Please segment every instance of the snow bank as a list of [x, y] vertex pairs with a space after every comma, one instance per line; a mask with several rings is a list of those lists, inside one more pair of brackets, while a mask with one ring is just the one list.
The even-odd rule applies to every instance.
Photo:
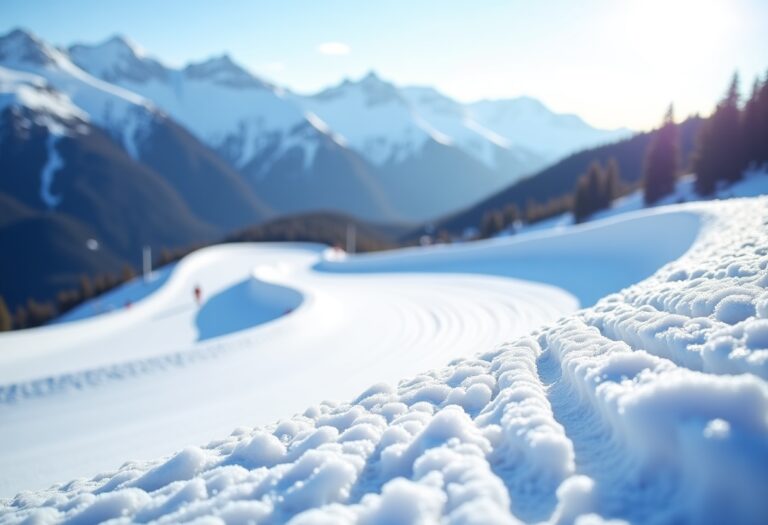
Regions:
[[768, 198], [684, 206], [685, 213], [699, 214], [701, 228], [692, 249], [644, 281], [605, 298], [588, 308], [524, 337], [400, 382], [396, 388], [375, 384], [349, 403], [324, 402], [270, 426], [237, 429], [229, 437], [155, 461], [126, 463], [117, 471], [35, 492], [24, 492], [2, 504], [1, 523], [87, 521], [117, 517], [125, 522], [196, 523], [472, 523], [763, 523], [768, 515], [768, 388], [761, 359], [766, 349], [766, 298], [768, 255]]

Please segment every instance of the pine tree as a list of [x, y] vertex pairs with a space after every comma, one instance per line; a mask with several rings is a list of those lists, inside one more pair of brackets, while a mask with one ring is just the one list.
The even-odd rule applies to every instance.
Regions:
[[503, 218], [504, 228], [514, 228], [515, 224], [520, 220], [520, 213], [518, 208], [514, 203], [507, 205], [504, 209], [503, 214]]
[[703, 195], [710, 195], [715, 191], [718, 181], [723, 180], [733, 182], [740, 179], [746, 166], [742, 134], [741, 117], [739, 106], [738, 75], [734, 75], [725, 98], [719, 103], [714, 113], [703, 125], [698, 138], [697, 149], [694, 159], [694, 168], [696, 175], [696, 190]]
[[9, 331], [13, 328], [13, 324], [11, 316], [6, 304], [2, 296], [0, 296], [0, 332]]
[[662, 125], [655, 133], [648, 147], [645, 157], [643, 179], [644, 200], [647, 206], [655, 203], [661, 198], [674, 192], [679, 164], [679, 139], [677, 127], [674, 121], [674, 110], [671, 103], [665, 114]]
[[482, 238], [488, 238], [503, 230], [504, 226], [504, 221], [503, 214], [497, 210], [493, 210], [488, 212], [484, 215], [481, 227], [481, 231], [480, 233]]
[[768, 164], [768, 72], [765, 79], [762, 83], [757, 96], [756, 106], [757, 120], [758, 121], [757, 128], [759, 146], [756, 150], [757, 156], [754, 160], [759, 167]]
[[574, 192], [573, 213], [575, 222], [582, 222], [591, 212], [591, 208], [589, 192], [589, 181], [586, 175], [581, 175], [578, 179]]
[[759, 78], [754, 81], [751, 96], [745, 104], [742, 114], [742, 130], [741, 134], [744, 140], [745, 165], [749, 166], [753, 165], [756, 166], [760, 164], [759, 157], [760, 159], [762, 146], [761, 139], [761, 130], [759, 98], [761, 86]]
[[22, 329], [27, 327], [28, 323], [28, 313], [25, 307], [20, 305], [16, 309], [13, 321], [13, 324], [16, 329]]
[[604, 208], [610, 208], [613, 202], [619, 195], [621, 184], [621, 180], [620, 169], [616, 158], [611, 157], [607, 163], [604, 171], [605, 175], [605, 182], [604, 193], [606, 201]]
[[83, 274], [80, 278], [80, 292], [82, 300], [86, 301], [94, 296], [94, 289], [92, 283], [90, 279], [87, 275]]
[[128, 282], [136, 277], [136, 273], [134, 269], [131, 265], [127, 264], [123, 266], [120, 278], [122, 282]]
[[730, 182], [734, 182], [742, 178], [746, 163], [744, 152], [744, 144], [741, 125], [741, 114], [739, 106], [739, 80], [738, 75], [734, 75], [721, 111], [722, 115], [720, 124], [722, 128], [722, 136], [726, 141], [727, 149], [725, 153], [722, 178]]

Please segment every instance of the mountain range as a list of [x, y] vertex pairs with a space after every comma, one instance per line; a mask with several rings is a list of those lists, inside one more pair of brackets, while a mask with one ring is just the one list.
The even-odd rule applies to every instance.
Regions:
[[[257, 77], [226, 54], [174, 69], [160, 62], [124, 37], [116, 36], [96, 45], [78, 44], [59, 49], [26, 30], [16, 29], [0, 37], [0, 195], [4, 204], [4, 227], [22, 228], [26, 221], [56, 225], [74, 239], [86, 236], [99, 241], [99, 252], [75, 250], [83, 268], [94, 258], [116, 264], [134, 260], [141, 246], [173, 247], [220, 238], [228, 233], [282, 215], [326, 210], [348, 214], [368, 221], [413, 223], [430, 220], [469, 205], [573, 151], [629, 135], [627, 130], [599, 130], [573, 115], [556, 114], [534, 99], [524, 98], [463, 104], [427, 87], [398, 87], [372, 73], [311, 95], [298, 94]], [[43, 256], [46, 250], [33, 241], [12, 247], [18, 259]], [[72, 282], [75, 274], [57, 277], [56, 282]]]

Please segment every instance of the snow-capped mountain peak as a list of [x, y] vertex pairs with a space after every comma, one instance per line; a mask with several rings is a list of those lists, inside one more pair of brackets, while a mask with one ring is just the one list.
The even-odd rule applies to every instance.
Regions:
[[168, 69], [158, 61], [147, 56], [142, 48], [122, 35], [116, 35], [101, 43], [95, 45], [77, 44], [70, 47], [69, 52], [71, 59], [79, 66], [95, 76], [109, 82], [117, 82], [127, 79], [136, 82], [146, 82], [152, 79], [164, 80], [168, 74]]
[[201, 62], [190, 64], [184, 68], [183, 73], [187, 78], [202, 81], [209, 81], [215, 84], [232, 88], [271, 89], [270, 85], [255, 76], [233, 60], [228, 53], [209, 58]]
[[26, 30], [17, 28], [6, 34], [0, 37], [0, 60], [3, 64], [8, 65], [26, 64], [43, 67], [60, 62], [61, 58], [61, 53], [57, 50]]
[[38, 115], [37, 123], [46, 126], [51, 130], [58, 129], [60, 122], [70, 122], [76, 120], [88, 121], [88, 115], [78, 107], [74, 105], [68, 96], [53, 89], [43, 77], [16, 71], [0, 66], [0, 112], [9, 107], [26, 108], [33, 111]]
[[511, 143], [524, 147], [541, 155], [552, 161], [583, 148], [624, 138], [630, 135], [632, 131], [625, 129], [608, 130], [593, 127], [577, 115], [556, 113], [539, 100], [528, 96], [521, 96], [516, 98], [493, 100], [483, 100], [467, 105], [468, 115], [475, 121], [494, 133], [505, 138]]
[[354, 80], [347, 78], [338, 85], [319, 92], [311, 97], [322, 102], [326, 102], [337, 99], [342, 99], [350, 97], [361, 97], [365, 107], [373, 107], [393, 103], [398, 105], [407, 106], [406, 102], [401, 96], [396, 86], [382, 79], [372, 69], [363, 77], [358, 80]]

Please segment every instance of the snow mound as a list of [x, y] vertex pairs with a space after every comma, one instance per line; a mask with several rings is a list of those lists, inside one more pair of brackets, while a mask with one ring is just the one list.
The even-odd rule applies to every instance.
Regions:
[[264, 427], [238, 429], [228, 437], [154, 461], [126, 463], [117, 471], [19, 495], [2, 503], [0, 523], [80, 523], [100, 521], [175, 523], [506, 523], [763, 523], [768, 515], [768, 388], [765, 365], [768, 332], [768, 198], [683, 205], [684, 212], [700, 216], [698, 235], [691, 249], [646, 280], [599, 300], [595, 305], [513, 341], [400, 382], [396, 388], [377, 383], [348, 403], [324, 402], [290, 418]]

